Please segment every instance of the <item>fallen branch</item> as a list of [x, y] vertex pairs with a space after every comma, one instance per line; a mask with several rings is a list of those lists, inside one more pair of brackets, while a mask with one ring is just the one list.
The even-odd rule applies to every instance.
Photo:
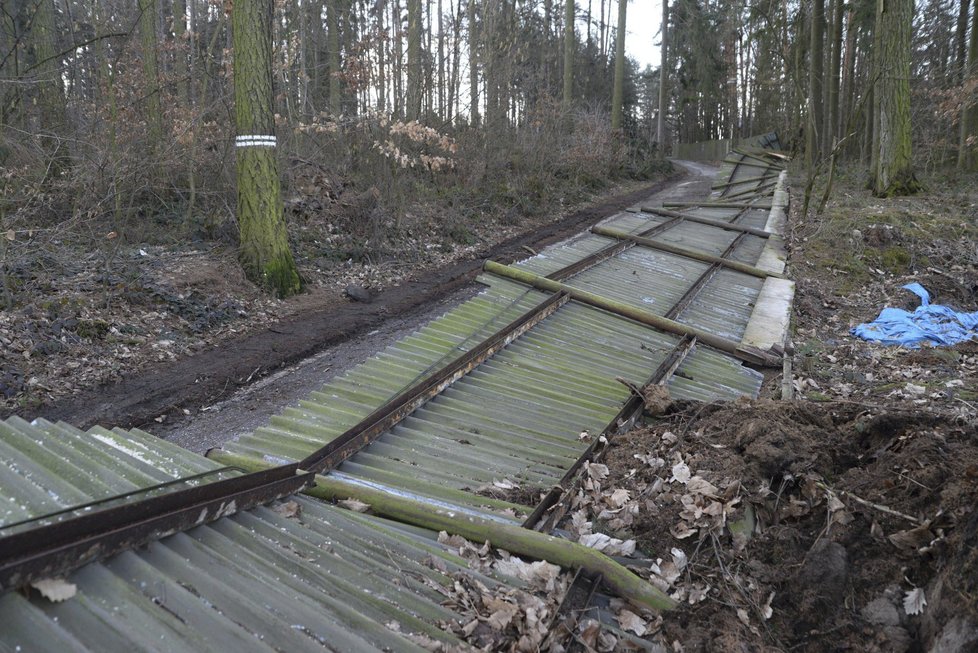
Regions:
[[850, 492], [843, 490], [835, 490], [822, 482], [816, 482], [816, 485], [829, 493], [846, 496], [860, 504], [890, 515], [902, 518], [918, 525], [922, 523], [921, 520], [883, 505], [872, 502], [862, 498]]
[[[660, 611], [674, 608], [678, 603], [660, 590], [599, 551], [565, 539], [551, 536], [513, 524], [501, 523], [469, 513], [453, 510], [391, 494], [380, 490], [327, 476], [317, 476], [315, 485], [303, 492], [320, 499], [333, 500], [355, 499], [369, 505], [373, 513], [401, 522], [433, 530], [459, 535], [475, 542], [488, 542], [494, 547], [568, 568], [583, 569], [592, 574], [601, 574], [604, 583], [620, 596], [638, 606]], [[229, 455], [216, 449], [209, 454], [212, 459], [247, 468], [253, 471], [271, 466], [246, 457]]]
[[620, 596], [636, 605], [659, 611], [673, 609], [677, 603], [658, 589], [599, 551], [568, 540], [544, 534], [513, 524], [506, 524], [401, 497], [371, 488], [329, 477], [318, 476], [315, 485], [307, 491], [310, 495], [329, 500], [356, 499], [370, 505], [372, 512], [386, 517], [432, 530], [456, 534], [476, 542], [488, 542], [496, 548], [542, 560], [568, 568], [583, 569], [592, 574], [601, 574], [604, 583]]

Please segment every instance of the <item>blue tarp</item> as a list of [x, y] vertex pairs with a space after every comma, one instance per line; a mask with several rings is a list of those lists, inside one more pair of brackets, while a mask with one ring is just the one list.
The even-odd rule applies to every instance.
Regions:
[[935, 345], [951, 345], [973, 339], [978, 340], [978, 311], [971, 313], [958, 312], [947, 306], [930, 304], [930, 295], [924, 287], [917, 283], [911, 283], [902, 287], [921, 297], [921, 305], [912, 312], [897, 308], [885, 307], [875, 321], [858, 325], [851, 330], [852, 334], [864, 339], [890, 345], [902, 345], [915, 349], [925, 342]]

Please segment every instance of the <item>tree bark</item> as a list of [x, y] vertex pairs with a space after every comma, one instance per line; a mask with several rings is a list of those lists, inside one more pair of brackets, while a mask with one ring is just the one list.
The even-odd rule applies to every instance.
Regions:
[[618, 0], [618, 23], [617, 27], [614, 81], [612, 104], [611, 126], [612, 130], [621, 130], [623, 125], [623, 91], [625, 71], [625, 45], [627, 0]]
[[327, 6], [327, 57], [329, 86], [328, 107], [331, 114], [337, 116], [342, 113], [341, 74], [340, 15], [341, 11], [340, 4], [346, 0], [331, 0]]
[[809, 70], [809, 85], [807, 133], [806, 144], [806, 164], [810, 169], [819, 161], [819, 147], [823, 124], [823, 68], [825, 20], [824, 11], [824, 0], [812, 0], [812, 13], [810, 17]]
[[469, 73], [470, 95], [470, 122], [473, 127], [478, 126], [480, 122], [479, 103], [478, 62], [478, 32], [476, 24], [476, 0], [468, 0], [467, 11], [467, 17], [469, 37]]
[[963, 82], [967, 69], [967, 33], [969, 17], [970, 0], [960, 0], [959, 5], [959, 12], [957, 18], [955, 40], [955, 58], [956, 78], [958, 83]]
[[565, 113], [570, 111], [573, 93], [573, 68], [575, 48], [575, 0], [566, 0], [565, 5], [564, 28], [564, 55], [563, 78], [563, 89], [562, 100]]
[[[251, 281], [283, 297], [295, 294], [301, 289], [301, 282], [289, 247], [282, 203], [274, 134], [272, 71], [272, 0], [235, 0], [232, 12], [232, 26], [234, 61], [234, 86], [236, 130], [239, 137], [237, 152], [237, 178], [238, 220], [240, 236], [240, 260], [246, 274]], [[264, 143], [256, 141], [263, 136]]]
[[[39, 128], [48, 134], [61, 135], [65, 126], [65, 97], [62, 79], [62, 67], [58, 52], [55, 6], [53, 0], [38, 0], [31, 23], [30, 37], [35, 57], [34, 77], [37, 81], [37, 97]], [[49, 140], [45, 145], [51, 145], [50, 152], [57, 152], [60, 148], [59, 144]]]
[[913, 171], [911, 144], [910, 87], [911, 34], [914, 0], [877, 0], [876, 26], [878, 46], [875, 59], [876, 139], [875, 165], [873, 169], [870, 188], [875, 196], [882, 197], [911, 194], [921, 189]]
[[660, 49], [660, 68], [658, 98], [658, 109], [656, 138], [658, 145], [657, 151], [659, 158], [664, 158], [666, 149], [666, 123], [665, 116], [667, 111], [668, 101], [669, 72], [668, 59], [669, 52], [668, 47], [668, 39], [670, 32], [668, 25], [669, 19], [669, 13], [668, 0], [662, 0], [661, 44]]
[[159, 89], [158, 50], [158, 38], [156, 26], [157, 12], [157, 0], [139, 0], [138, 7], [140, 13], [138, 23], [142, 54], [142, 65], [146, 83], [144, 110], [144, 116], [148, 129], [148, 143], [151, 151], [155, 151], [162, 139], [162, 107]]
[[856, 36], [855, 13], [851, 8], [846, 14], [846, 31], [842, 86], [840, 93], [839, 108], [839, 120], [836, 126], [837, 133], [842, 137], [846, 136], [845, 131], [849, 122], [850, 115], [854, 106], [855, 90], [854, 80], [855, 76], [855, 56]]
[[[972, 171], [978, 168], [978, 159], [975, 155], [975, 143], [969, 141], [973, 141], [978, 125], [978, 107], [970, 104], [967, 97], [961, 112], [960, 127], [960, 135], [958, 155], [958, 167], [963, 170]], [[978, 3], [977, 1], [972, 14], [971, 25], [971, 32], [968, 50], [967, 68], [963, 79], [968, 80], [978, 74]]]
[[408, 19], [407, 78], [407, 90], [405, 115], [408, 120], [415, 120], [419, 118], [421, 111], [421, 0], [407, 0]]
[[832, 27], [831, 50], [828, 78], [829, 85], [827, 95], [827, 119], [823, 127], [824, 137], [822, 142], [824, 151], [828, 152], [832, 150], [838, 127], [841, 78], [841, 59], [843, 24], [844, 17], [842, 0], [832, 0], [832, 10], [833, 18]]

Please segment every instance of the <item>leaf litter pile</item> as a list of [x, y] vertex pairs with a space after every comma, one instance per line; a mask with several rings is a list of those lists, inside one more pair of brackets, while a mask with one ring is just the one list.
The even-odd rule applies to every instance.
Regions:
[[[640, 636], [651, 650], [690, 651], [904, 651], [921, 650], [972, 651], [978, 644], [978, 419], [913, 410], [872, 408], [850, 402], [779, 402], [763, 400], [707, 404], [677, 403], [651, 425], [615, 438], [600, 463], [591, 464], [564, 527], [582, 542], [605, 547], [610, 555], [635, 555], [625, 564], [681, 602], [679, 609], [659, 617], [618, 614], [617, 623], [605, 623], [601, 630], [627, 630]], [[578, 614], [577, 650], [612, 650], [635, 646], [635, 641], [584, 636], [595, 623], [593, 610]]]

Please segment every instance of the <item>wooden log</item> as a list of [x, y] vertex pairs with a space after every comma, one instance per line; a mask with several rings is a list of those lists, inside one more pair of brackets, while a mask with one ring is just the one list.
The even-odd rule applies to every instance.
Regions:
[[678, 212], [656, 207], [650, 207], [644, 206], [639, 210], [644, 213], [648, 213], [670, 217], [678, 218], [727, 230], [732, 231], [744, 232], [764, 238], [771, 236], [769, 232], [762, 230], [703, 217]]
[[644, 247], [650, 248], [709, 263], [714, 263], [758, 278], [777, 277], [781, 279], [782, 275], [764, 270], [747, 264], [696, 250], [679, 247], [671, 244], [650, 239], [602, 226], [595, 226], [590, 230], [596, 234], [613, 238], [630, 241]]
[[549, 292], [566, 292], [575, 300], [616, 314], [670, 333], [695, 336], [702, 343], [730, 354], [739, 359], [752, 364], [771, 366], [781, 366], [781, 356], [752, 347], [744, 347], [740, 343], [628, 305], [623, 303], [546, 278], [531, 272], [491, 261], [484, 263], [484, 271], [515, 280]]
[[[355, 499], [369, 505], [371, 512], [390, 519], [435, 531], [445, 531], [479, 543], [488, 541], [492, 546], [516, 554], [549, 562], [566, 568], [581, 569], [593, 574], [602, 574], [605, 583], [621, 597], [639, 606], [658, 611], [669, 610], [678, 604], [663, 592], [599, 551], [565, 539], [551, 536], [514, 524], [501, 522], [471, 513], [416, 500], [331, 476], [316, 475], [315, 486], [307, 488], [303, 493], [324, 500], [333, 501]], [[252, 471], [265, 469], [274, 465], [255, 458], [230, 455], [220, 450], [213, 450], [207, 454], [210, 458]]]

